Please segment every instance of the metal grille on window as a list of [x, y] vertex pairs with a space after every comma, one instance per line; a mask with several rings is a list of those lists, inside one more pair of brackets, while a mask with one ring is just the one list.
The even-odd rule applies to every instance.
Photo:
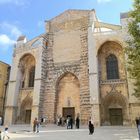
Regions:
[[29, 76], [29, 87], [34, 87], [34, 83], [35, 71], [35, 67], [34, 66], [30, 69]]
[[108, 81], [110, 79], [119, 79], [118, 63], [118, 61], [115, 55], [111, 54], [107, 57], [106, 62], [107, 76]]

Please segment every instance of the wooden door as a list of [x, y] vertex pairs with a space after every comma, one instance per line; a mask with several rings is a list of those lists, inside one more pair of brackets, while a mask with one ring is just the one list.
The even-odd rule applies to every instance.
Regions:
[[26, 110], [25, 118], [25, 122], [26, 124], [30, 124], [31, 118], [31, 110]]
[[123, 118], [122, 113], [122, 109], [118, 108], [113, 109], [115, 108], [111, 109], [109, 109], [110, 117], [110, 121], [111, 125], [123, 125]]

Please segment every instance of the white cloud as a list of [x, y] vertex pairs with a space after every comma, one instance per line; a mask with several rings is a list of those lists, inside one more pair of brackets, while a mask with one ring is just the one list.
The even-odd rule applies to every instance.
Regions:
[[3, 4], [12, 4], [16, 5], [21, 6], [25, 5], [27, 1], [23, 0], [0, 0], [0, 4], [2, 5]]
[[16, 42], [15, 41], [11, 39], [5, 34], [0, 34], [0, 47], [3, 51], [7, 51], [10, 45], [11, 47], [11, 45], [14, 46], [12, 45]]
[[113, 0], [97, 0], [98, 3], [106, 3], [111, 1]]
[[7, 45], [15, 43], [15, 41], [11, 39], [5, 34], [0, 34], [0, 44], [5, 45]]
[[22, 33], [18, 27], [16, 25], [7, 23], [8, 22], [4, 22], [0, 24], [0, 29], [4, 30], [3, 31], [8, 33], [9, 35], [10, 33], [10, 36], [16, 39], [22, 34]]
[[20, 36], [22, 33], [18, 27], [12, 24], [6, 23], [8, 22], [4, 22], [0, 24], [0, 28], [5, 31], [8, 31], [12, 37], [16, 38]]
[[3, 51], [7, 51], [9, 48], [10, 47], [14, 46], [13, 45], [16, 41], [19, 36], [23, 34], [22, 33], [21, 31], [16, 25], [8, 23], [9, 22], [4, 22], [0, 23], [0, 33], [1, 31], [0, 38], [0, 49]]

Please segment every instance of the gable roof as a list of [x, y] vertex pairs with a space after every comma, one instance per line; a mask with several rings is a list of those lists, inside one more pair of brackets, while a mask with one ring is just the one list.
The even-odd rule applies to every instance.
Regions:
[[25, 39], [26, 38], [23, 34], [22, 36], [19, 36], [17, 40], [17, 41], [21, 41]]
[[53, 23], [61, 23], [66, 21], [79, 19], [84, 17], [88, 17], [90, 12], [92, 11], [90, 10], [78, 10], [72, 9], [74, 10], [67, 10], [62, 13], [59, 15], [55, 17], [50, 20], [52, 24]]

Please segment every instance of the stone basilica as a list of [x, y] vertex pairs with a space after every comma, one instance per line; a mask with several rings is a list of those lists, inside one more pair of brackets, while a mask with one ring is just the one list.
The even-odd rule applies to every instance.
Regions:
[[45, 21], [45, 33], [32, 39], [32, 40], [27, 41], [25, 36], [20, 36], [17, 41], [16, 46], [14, 49], [13, 58], [9, 83], [5, 108], [5, 124], [27, 124], [32, 123], [35, 117], [39, 118], [44, 117], [47, 119], [47, 123], [55, 123], [57, 116], [62, 116], [65, 118], [70, 115], [74, 119], [79, 114], [81, 122], [86, 124], [90, 116], [94, 119], [94, 124], [98, 126], [103, 125], [134, 125], [136, 116], [140, 115], [140, 102], [132, 95], [133, 91], [133, 86], [125, 67], [125, 60], [124, 49], [126, 45], [125, 40], [127, 36], [127, 21], [128, 17], [126, 13], [121, 14], [121, 25], [116, 25], [100, 22], [98, 20], [96, 16], [95, 10], [68, 10], [48, 21]]

